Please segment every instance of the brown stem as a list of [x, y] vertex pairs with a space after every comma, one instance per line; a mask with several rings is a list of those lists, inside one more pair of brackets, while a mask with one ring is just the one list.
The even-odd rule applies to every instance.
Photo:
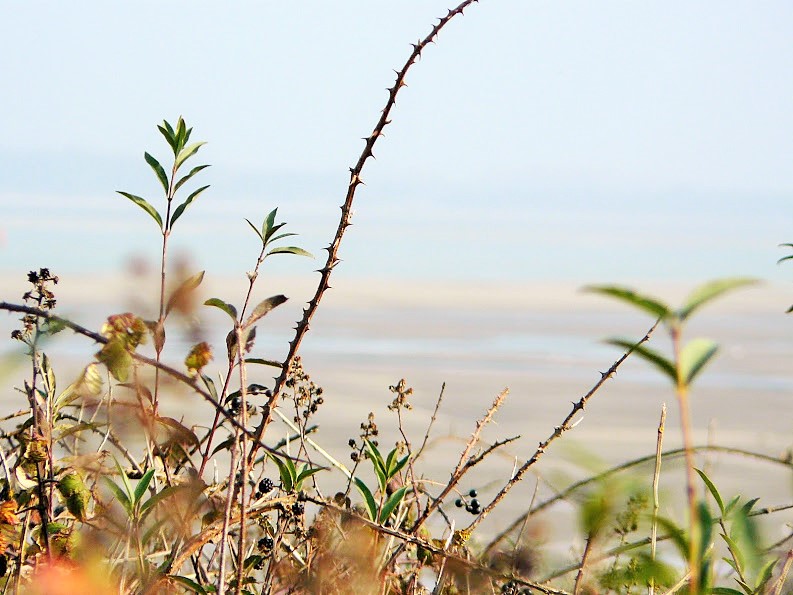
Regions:
[[421, 55], [426, 46], [433, 42], [443, 27], [455, 16], [463, 13], [464, 9], [479, 0], [465, 0], [438, 21], [425, 38], [413, 45], [413, 49], [403, 67], [398, 71], [394, 85], [388, 90], [389, 95], [385, 106], [372, 132], [365, 140], [365, 146], [356, 163], [350, 170], [350, 178], [336, 233], [330, 245], [326, 248], [328, 255], [325, 265], [318, 271], [321, 276], [313, 297], [304, 309], [302, 318], [297, 324], [294, 337], [289, 344], [289, 351], [282, 364], [281, 372], [276, 381], [270, 397], [264, 409], [262, 419], [255, 433], [255, 440], [248, 456], [249, 463], [254, 460], [262, 437], [272, 418], [272, 408], [277, 406], [279, 395], [285, 384], [291, 364], [309, 327], [310, 322], [315, 313], [324, 294], [330, 286], [329, 281], [332, 271], [339, 262], [339, 248], [346, 229], [351, 225], [352, 206], [356, 191], [363, 182], [360, 176], [365, 164], [373, 154], [373, 148], [376, 142], [383, 134], [384, 129], [390, 122], [389, 118], [396, 101], [397, 94], [405, 84], [405, 78], [408, 71]]

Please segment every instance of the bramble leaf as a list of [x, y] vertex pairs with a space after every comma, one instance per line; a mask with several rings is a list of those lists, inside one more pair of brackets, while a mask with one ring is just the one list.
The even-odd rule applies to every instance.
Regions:
[[259, 303], [253, 310], [248, 318], [242, 326], [243, 330], [248, 328], [270, 312], [272, 310], [289, 299], [283, 295], [276, 295], [268, 298]]
[[202, 283], [204, 277], [205, 271], [202, 271], [197, 274], [187, 279], [176, 288], [168, 299], [166, 307], [166, 315], [171, 311], [174, 306], [184, 302], [188, 295]]
[[217, 307], [229, 315], [232, 320], [236, 322], [237, 318], [237, 312], [236, 308], [232, 305], [221, 300], [217, 298], [210, 298], [204, 302], [205, 305]]

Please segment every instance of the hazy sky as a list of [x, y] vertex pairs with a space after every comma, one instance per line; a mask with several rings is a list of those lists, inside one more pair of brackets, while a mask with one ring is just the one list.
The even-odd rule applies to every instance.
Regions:
[[[637, 278], [700, 279], [732, 274], [750, 274], [780, 280], [793, 278], [793, 267], [776, 267], [775, 260], [787, 253], [776, 245], [793, 237], [793, 2], [675, 2], [483, 0], [451, 23], [410, 73], [386, 135], [364, 173], [354, 221], [342, 250], [341, 276], [355, 276], [618, 281]], [[184, 114], [196, 140], [210, 141], [198, 158], [213, 165], [196, 180], [212, 185], [174, 229], [174, 245], [193, 254], [195, 266], [217, 273], [240, 273], [252, 267], [257, 242], [243, 218], [259, 221], [275, 206], [303, 246], [317, 254], [333, 235], [351, 166], [385, 103], [387, 87], [415, 41], [450, 4], [434, 0], [336, 2], [148, 2], [0, 3], [0, 46], [3, 98], [0, 111], [0, 272], [47, 266], [61, 272], [117, 269], [133, 254], [156, 262], [159, 242], [153, 221], [114, 190], [138, 193], [161, 205], [157, 182], [141, 157], [145, 149], [166, 160], [168, 152], [155, 124]], [[306, 275], [320, 263], [282, 259], [274, 270]]]

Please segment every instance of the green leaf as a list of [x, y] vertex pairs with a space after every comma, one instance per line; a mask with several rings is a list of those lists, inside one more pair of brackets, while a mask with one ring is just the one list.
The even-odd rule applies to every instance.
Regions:
[[166, 316], [171, 310], [176, 302], [182, 299], [189, 293], [197, 288], [202, 282], [204, 277], [205, 271], [201, 271], [201, 272], [187, 279], [179, 285], [176, 290], [174, 290], [168, 300], [166, 308]]
[[255, 232], [262, 242], [264, 241], [260, 231], [259, 230], [251, 221], [246, 218], [245, 220]]
[[178, 154], [183, 148], [186, 142], [187, 142], [188, 134], [185, 123], [182, 117], [180, 117], [177, 124], [175, 135], [176, 146], [177, 150], [176, 153]]
[[303, 483], [306, 479], [325, 469], [320, 467], [318, 468], [310, 468], [312, 469], [305, 468], [301, 470], [296, 479], [295, 486], [295, 491], [301, 491]]
[[607, 339], [606, 343], [626, 349], [632, 349], [635, 354], [655, 366], [670, 378], [673, 383], [676, 383], [676, 373], [674, 364], [659, 353], [649, 348], [642, 344], [638, 345], [633, 341], [621, 338]]
[[177, 207], [172, 216], [170, 224], [173, 228], [174, 223], [200, 194], [211, 186], [206, 185], [192, 192], [184, 202]]
[[722, 498], [717, 489], [710, 479], [702, 470], [695, 468], [695, 470], [699, 475], [703, 481], [719, 507], [720, 513], [723, 518], [725, 515], [725, 507]]
[[271, 243], [284, 238], [292, 236], [296, 236], [299, 234], [295, 233], [284, 233], [270, 238], [269, 243]]
[[737, 570], [740, 574], [743, 574], [746, 564], [745, 558], [742, 550], [738, 543], [726, 534], [722, 533], [721, 536], [722, 538], [728, 546], [732, 555], [735, 566]]
[[393, 448], [389, 453], [386, 458], [384, 465], [385, 470], [389, 480], [394, 474], [392, 471], [397, 455], [397, 448]]
[[136, 506], [138, 504], [145, 493], [154, 475], [155, 471], [154, 469], [149, 469], [142, 477], [135, 488], [133, 496], [133, 502]]
[[178, 170], [183, 163], [197, 152], [200, 148], [202, 146], [206, 144], [206, 142], [197, 142], [181, 150], [176, 159], [174, 165], [174, 170]]
[[757, 283], [757, 279], [745, 278], [728, 278], [709, 282], [699, 287], [690, 294], [682, 308], [677, 313], [681, 321], [686, 320], [692, 313], [703, 305], [726, 293], [727, 292], [740, 287]]
[[355, 476], [354, 481], [356, 486], [364, 498], [365, 503], [370, 520], [377, 522], [378, 517], [378, 507], [376, 502], [372, 493], [363, 481]]
[[745, 595], [743, 592], [732, 588], [722, 587], [714, 587], [710, 592], [711, 594], [718, 595]]
[[679, 357], [679, 364], [683, 381], [686, 385], [690, 385], [694, 379], [718, 350], [718, 345], [709, 339], [700, 338], [692, 340], [685, 345], [681, 351]]
[[264, 221], [262, 225], [261, 232], [261, 236], [265, 244], [269, 241], [269, 239], [274, 232], [274, 223], [278, 208], [276, 208], [268, 214]]
[[754, 592], [759, 593], [763, 592], [763, 589], [772, 577], [773, 571], [778, 561], [778, 560], [773, 559], [767, 561], [764, 566], [759, 570]]
[[639, 294], [629, 288], [614, 286], [585, 286], [582, 291], [600, 294], [612, 297], [625, 302], [653, 315], [654, 317], [665, 319], [671, 314], [670, 308], [665, 304], [656, 298]]
[[[279, 474], [281, 479], [282, 487], [285, 492], [290, 492], [293, 490], [294, 482], [294, 465], [292, 464], [291, 470], [281, 458], [271, 453], [268, 453], [270, 457], [276, 464], [279, 470]], [[287, 459], [285, 460], [291, 463], [291, 460]]]
[[124, 492], [117, 484], [107, 477], [103, 477], [105, 482], [114, 494], [116, 498], [124, 508], [129, 516], [130, 514], [131, 516], [132, 508], [129, 497]]
[[207, 591], [198, 583], [186, 577], [180, 576], [169, 575], [168, 579], [173, 582], [178, 583], [185, 587], [189, 589], [193, 592], [200, 595], [207, 595]]
[[281, 362], [259, 358], [245, 358], [244, 362], [251, 364], [256, 364], [265, 365], [277, 368], [281, 368], [283, 365]]
[[293, 254], [313, 258], [313, 255], [309, 252], [305, 250], [295, 246], [285, 246], [281, 247], [278, 247], [271, 250], [267, 253], [267, 256], [278, 254]]
[[253, 310], [248, 318], [242, 326], [243, 330], [248, 328], [270, 312], [272, 310], [289, 299], [283, 295], [276, 295], [268, 298], [259, 303]]
[[167, 486], [151, 497], [143, 503], [140, 510], [141, 512], [141, 519], [143, 520], [154, 508], [158, 504], [162, 501], [172, 496], [181, 490], [185, 489], [185, 486], [175, 485]]
[[169, 184], [167, 175], [164, 169], [158, 161], [152, 155], [145, 151], [144, 156], [146, 161], [150, 166], [153, 170], [157, 176], [167, 196], [169, 189]]
[[384, 504], [380, 514], [379, 522], [383, 523], [388, 519], [404, 497], [408, 487], [402, 487], [395, 491]]
[[237, 318], [237, 312], [236, 308], [232, 305], [225, 302], [217, 298], [210, 298], [204, 302], [205, 305], [212, 306], [216, 307], [222, 310], [228, 314], [232, 320], [236, 322]]
[[167, 128], [162, 125], [156, 126], [168, 143], [175, 155], [176, 155], [175, 138], [174, 140], [173, 132], [169, 124], [165, 121]]
[[180, 187], [190, 179], [197, 173], [201, 171], [206, 168], [210, 167], [210, 165], [200, 165], [191, 169], [189, 173], [184, 176], [180, 179], [179, 179], [174, 188], [174, 192], [178, 191]]
[[133, 360], [122, 339], [118, 338], [110, 341], [102, 347], [100, 351], [94, 354], [98, 361], [105, 365], [113, 377], [120, 382], [125, 382], [128, 378], [130, 369], [133, 364]]
[[122, 191], [118, 191], [116, 192], [127, 198], [136, 204], [149, 214], [156, 222], [161, 231], [163, 226], [161, 215], [159, 213], [151, 204], [141, 197]]
[[410, 454], [407, 454], [406, 456], [399, 460], [393, 468], [389, 466], [389, 478], [395, 476], [398, 472], [402, 470], [407, 463], [410, 458]]

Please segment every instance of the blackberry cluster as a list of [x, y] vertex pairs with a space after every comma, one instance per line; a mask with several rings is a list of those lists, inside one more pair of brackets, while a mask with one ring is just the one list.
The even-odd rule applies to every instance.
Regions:
[[465, 498], [458, 498], [455, 502], [455, 506], [459, 508], [465, 507], [466, 511], [473, 515], [477, 515], [481, 513], [481, 504], [477, 498], [478, 493], [475, 489], [471, 489], [468, 494], [470, 500], [466, 502]]
[[256, 494], [258, 498], [269, 493], [274, 489], [274, 482], [269, 478], [264, 478], [259, 482]]
[[260, 551], [267, 551], [271, 550], [274, 546], [274, 541], [270, 536], [264, 537], [258, 540], [257, 546]]

